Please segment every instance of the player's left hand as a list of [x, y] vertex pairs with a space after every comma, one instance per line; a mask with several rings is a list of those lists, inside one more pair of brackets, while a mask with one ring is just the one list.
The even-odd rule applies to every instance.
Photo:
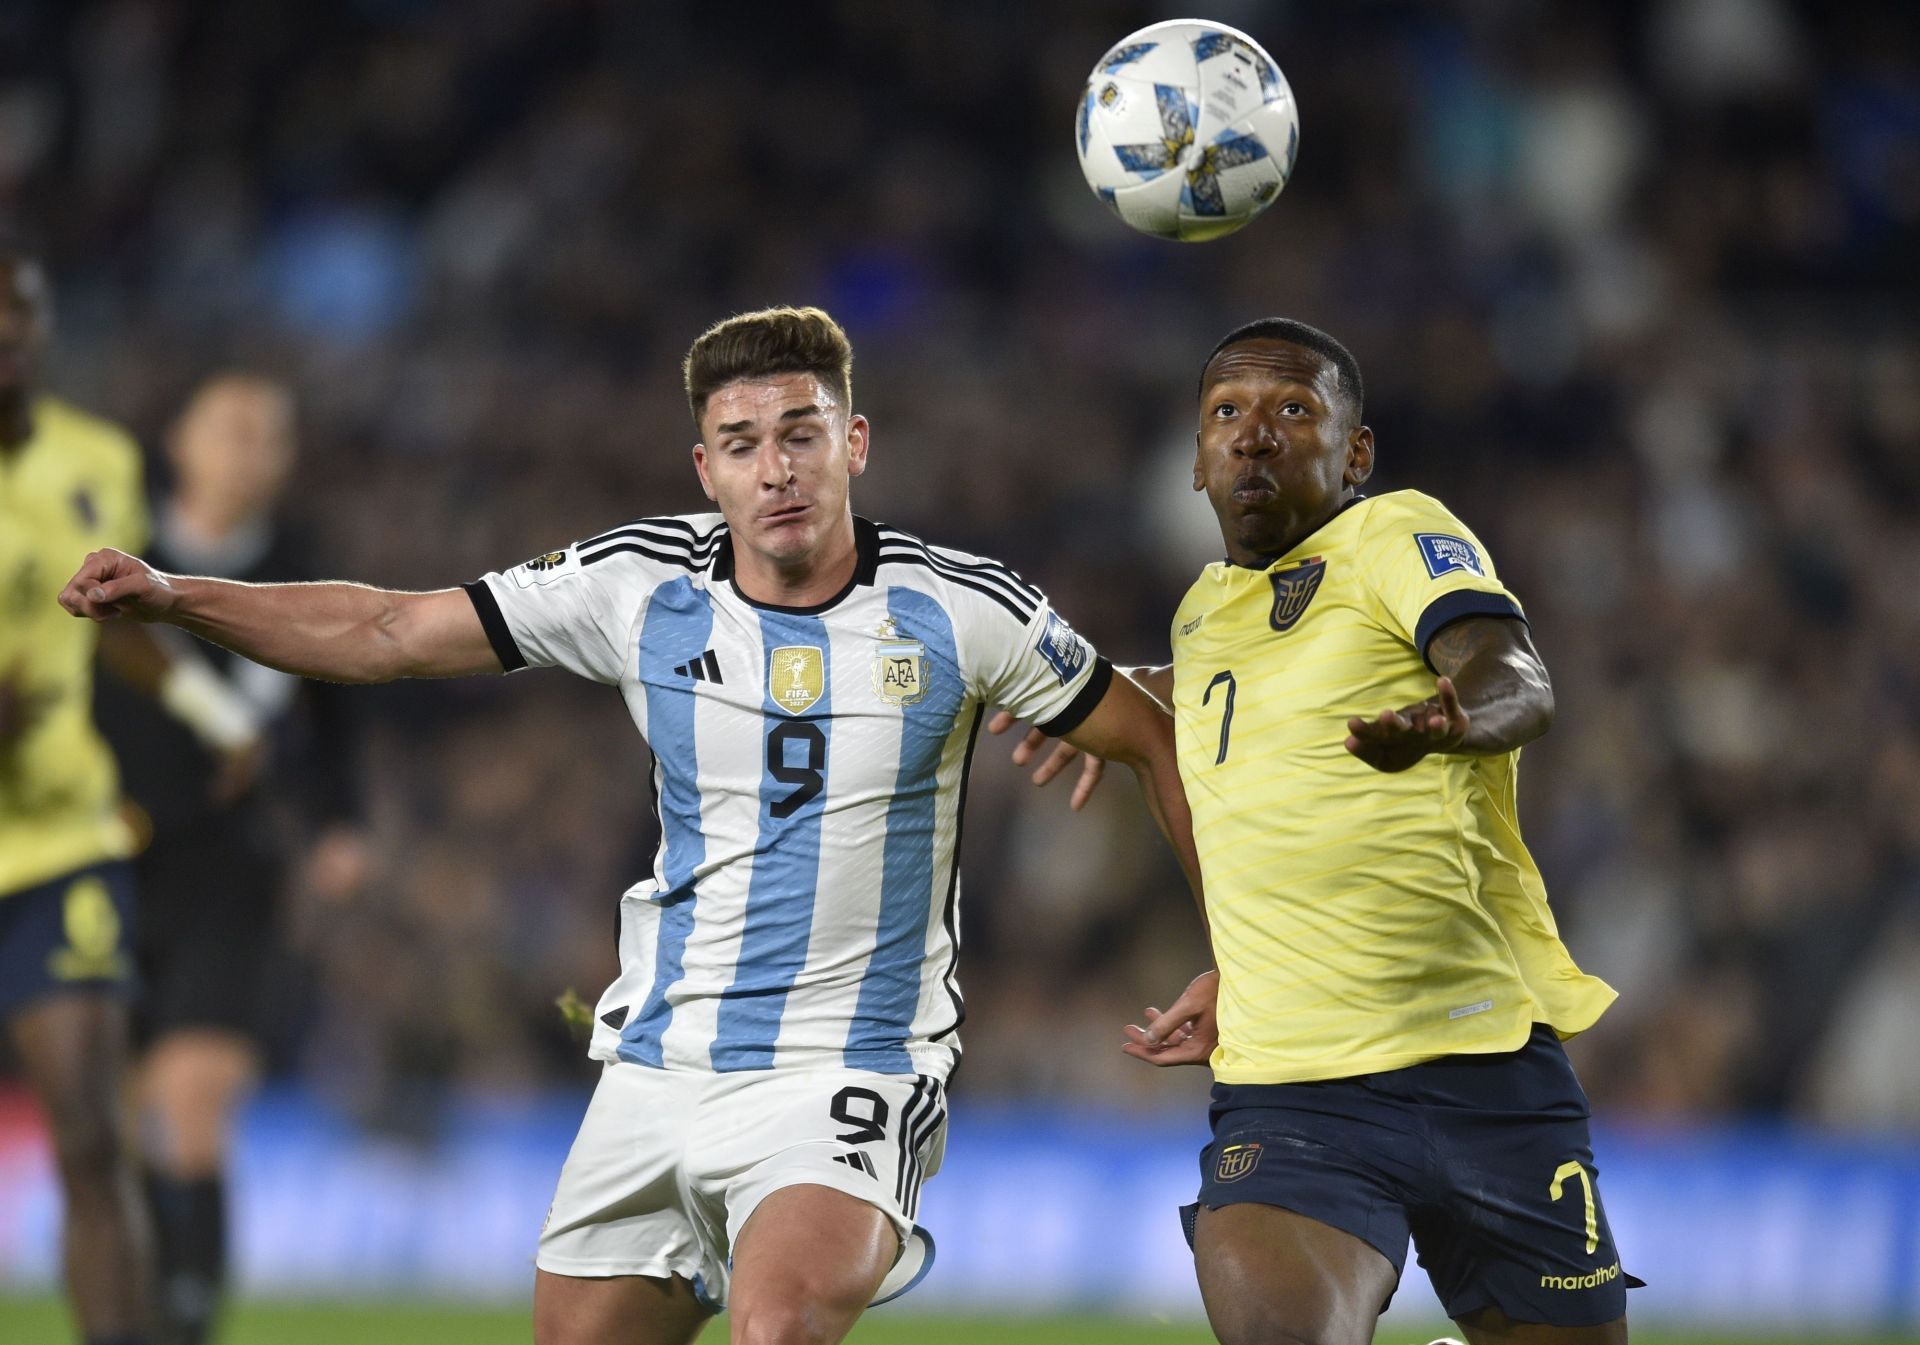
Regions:
[[[1063, 740], [1054, 742], [1053, 750], [1034, 771], [1032, 778], [1036, 786], [1046, 786], [1077, 758], [1084, 757], [1080, 774], [1069, 800], [1070, 809], [1077, 812], [1083, 808], [1103, 777], [1105, 759], [1087, 754]], [[1050, 740], [1037, 728], [1032, 728], [1013, 749], [1012, 760], [1016, 766], [1025, 767]], [[996, 712], [987, 725], [989, 733], [1000, 735], [1017, 724], [1017, 717], [1011, 712], [1003, 709]]]
[[1378, 771], [1392, 773], [1406, 770], [1430, 754], [1454, 751], [1464, 743], [1471, 723], [1451, 679], [1441, 675], [1436, 684], [1436, 697], [1396, 710], [1383, 710], [1372, 720], [1356, 717], [1348, 719], [1345, 749]]
[[1218, 971], [1208, 971], [1194, 978], [1180, 996], [1165, 1012], [1148, 1006], [1146, 1027], [1129, 1024], [1125, 1030], [1127, 1040], [1122, 1048], [1125, 1054], [1157, 1066], [1207, 1064], [1219, 1040], [1215, 1009], [1218, 986]]

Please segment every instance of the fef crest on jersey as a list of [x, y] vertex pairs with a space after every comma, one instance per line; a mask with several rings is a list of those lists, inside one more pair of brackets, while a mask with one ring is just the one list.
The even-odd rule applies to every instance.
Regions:
[[819, 700], [824, 690], [824, 658], [822, 649], [814, 646], [784, 646], [772, 650], [769, 656], [769, 690], [771, 699], [783, 710], [792, 715], [802, 714]]
[[1274, 603], [1268, 620], [1274, 631], [1284, 633], [1292, 629], [1305, 613], [1320, 588], [1326, 569], [1325, 559], [1315, 557], [1289, 570], [1270, 573], [1274, 594]]

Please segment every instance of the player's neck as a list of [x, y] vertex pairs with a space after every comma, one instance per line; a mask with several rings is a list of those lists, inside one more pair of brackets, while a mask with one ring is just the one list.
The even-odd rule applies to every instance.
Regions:
[[835, 525], [819, 547], [786, 564], [772, 556], [735, 544], [733, 579], [736, 589], [751, 602], [779, 607], [815, 607], [830, 601], [847, 588], [859, 567], [858, 547], [850, 513]]
[[23, 390], [12, 394], [0, 396], [0, 451], [13, 451], [23, 447], [33, 434], [32, 398], [30, 393]]

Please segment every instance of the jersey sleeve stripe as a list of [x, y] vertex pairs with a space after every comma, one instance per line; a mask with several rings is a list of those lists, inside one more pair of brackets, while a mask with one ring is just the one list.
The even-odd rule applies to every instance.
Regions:
[[1093, 669], [1082, 688], [1061, 712], [1045, 723], [1037, 726], [1044, 734], [1054, 737], [1062, 737], [1077, 728], [1103, 699], [1111, 684], [1113, 673], [1112, 663], [1103, 656], [1098, 656]]
[[1045, 601], [1043, 594], [1005, 563], [990, 558], [969, 556], [948, 548], [933, 546], [916, 537], [893, 528], [882, 528], [879, 533], [883, 544], [907, 545], [919, 549], [937, 562], [953, 569], [969, 571], [1003, 580], [1036, 607]]
[[526, 667], [526, 661], [517, 644], [496, 598], [484, 578], [461, 585], [474, 607], [489, 642], [505, 671], [510, 672]]
[[687, 552], [664, 550], [637, 542], [621, 542], [581, 556], [581, 565], [588, 566], [622, 553], [636, 553], [664, 564], [675, 565], [690, 572], [704, 568], [706, 557], [699, 557]]
[[1433, 666], [1427, 658], [1427, 650], [1433, 638], [1446, 626], [1468, 617], [1487, 616], [1525, 620], [1524, 613], [1507, 595], [1477, 590], [1455, 590], [1437, 598], [1424, 609], [1415, 629], [1415, 646], [1431, 671]]
[[671, 540], [679, 544], [711, 546], [723, 530], [717, 527], [704, 533], [685, 520], [670, 515], [632, 520], [608, 531], [580, 542], [581, 548], [597, 545], [603, 542], [629, 536], [640, 535], [640, 529], [652, 529], [664, 532], [676, 532], [685, 535], [661, 539]]
[[1002, 587], [997, 586], [983, 578], [947, 568], [923, 551], [893, 549], [883, 546], [879, 556], [880, 563], [901, 563], [917, 565], [930, 570], [957, 585], [979, 593], [993, 600], [1015, 617], [1024, 626], [1031, 621], [1038, 607], [1024, 604], [1021, 600], [1011, 595]]

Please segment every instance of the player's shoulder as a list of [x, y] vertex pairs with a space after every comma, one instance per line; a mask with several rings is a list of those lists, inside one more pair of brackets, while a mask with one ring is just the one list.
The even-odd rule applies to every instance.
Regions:
[[1025, 626], [1047, 602], [1043, 594], [1002, 561], [957, 548], [934, 544], [902, 529], [881, 523], [874, 525], [877, 542], [877, 577], [882, 583], [901, 582], [929, 593], [949, 609], [997, 611]]
[[1459, 519], [1444, 503], [1429, 494], [1414, 489], [1403, 489], [1369, 496], [1354, 506], [1364, 526], [1370, 530], [1405, 522], [1446, 521], [1459, 525]]
[[581, 569], [605, 566], [609, 575], [629, 570], [664, 571], [687, 574], [707, 570], [728, 532], [722, 516], [716, 512], [686, 515], [660, 515], [637, 518], [576, 542], [570, 550]]
[[49, 437], [58, 442], [63, 455], [80, 455], [100, 464], [136, 471], [140, 467], [141, 453], [137, 442], [129, 431], [112, 420], [85, 410], [57, 397], [43, 395], [34, 402], [34, 416]]

